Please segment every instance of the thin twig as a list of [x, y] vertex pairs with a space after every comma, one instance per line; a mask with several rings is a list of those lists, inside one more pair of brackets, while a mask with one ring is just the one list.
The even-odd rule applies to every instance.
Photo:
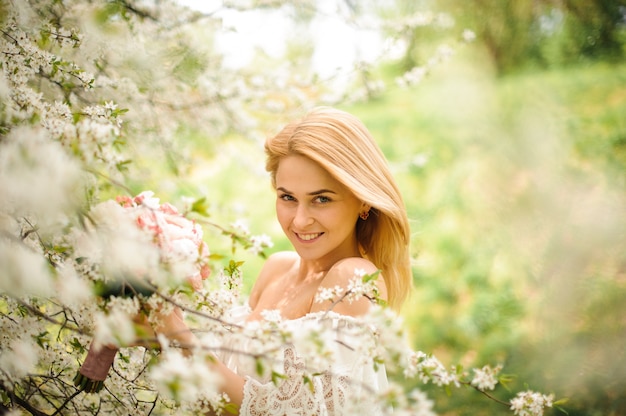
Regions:
[[60, 411], [65, 408], [66, 405], [71, 402], [74, 398], [75, 397], [82, 392], [81, 390], [77, 389], [75, 392], [68, 397], [66, 399], [57, 409], [51, 416], [55, 416], [55, 415], [59, 414]]
[[19, 299], [15, 299], [16, 302], [22, 306], [35, 315], [49, 322], [66, 329], [83, 335], [92, 335], [78, 327], [73, 327], [69, 325], [65, 325], [65, 324], [55, 320], [27, 303]]

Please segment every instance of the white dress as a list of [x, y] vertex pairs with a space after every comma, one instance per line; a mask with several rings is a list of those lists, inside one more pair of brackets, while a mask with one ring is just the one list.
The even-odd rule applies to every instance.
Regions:
[[[267, 339], [268, 326], [255, 321], [246, 323], [251, 308], [245, 306], [232, 310], [228, 321], [243, 326], [243, 334], [225, 338], [219, 355], [223, 363], [245, 379], [242, 403], [240, 409], [240, 415], [258, 416], [299, 415], [303, 416], [340, 415], [378, 416], [386, 414], [387, 410], [378, 404], [378, 395], [387, 389], [387, 379], [384, 366], [375, 363], [377, 331], [369, 324], [356, 318], [331, 312], [316, 312], [294, 320], [281, 320], [271, 324], [275, 343], [260, 342], [261, 338]], [[270, 357], [269, 361], [258, 361], [259, 356]]]

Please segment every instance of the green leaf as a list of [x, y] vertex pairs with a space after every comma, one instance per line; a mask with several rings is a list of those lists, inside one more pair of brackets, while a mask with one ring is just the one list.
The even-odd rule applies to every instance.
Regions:
[[122, 360], [122, 361], [126, 363], [130, 363], [130, 355], [120, 353], [120, 354], [117, 355], [118, 358]]
[[124, 160], [117, 162], [116, 165], [117, 170], [121, 172], [127, 171], [127, 165], [131, 164], [132, 162], [132, 160]]
[[563, 398], [558, 400], [552, 403], [556, 406], [563, 405], [569, 402], [569, 398]]
[[569, 402], [569, 398], [563, 398], [553, 402], [553, 408], [554, 408], [567, 415], [569, 415], [569, 413], [560, 405], [563, 405]]
[[271, 377], [272, 383], [277, 384], [280, 380], [287, 379], [287, 376], [285, 375], [272, 370]]
[[190, 208], [191, 212], [195, 212], [206, 217], [209, 217], [209, 205], [205, 196], [194, 201]]
[[35, 336], [35, 335], [32, 336], [33, 338], [42, 349], [45, 348], [45, 344], [49, 342], [48, 337], [49, 333], [48, 331], [44, 331]]
[[238, 414], [238, 406], [232, 403], [228, 403], [223, 406], [224, 411], [231, 414]]
[[238, 261], [230, 260], [229, 264], [228, 265], [225, 270], [228, 274], [230, 276], [231, 276], [237, 272], [240, 267], [244, 264], [244, 261]]
[[255, 360], [255, 370], [258, 375], [263, 375], [264, 371], [264, 367], [261, 359], [257, 357]]
[[553, 404], [553, 407], [563, 413], [567, 415], [569, 415], [569, 413], [563, 408], [559, 406]]
[[304, 384], [308, 386], [312, 394], [313, 393], [315, 392], [315, 388], [313, 382], [309, 377], [305, 375], [303, 378]]
[[365, 274], [367, 275], [363, 276], [362, 281], [365, 283], [369, 282], [373, 280], [376, 280], [379, 275], [381, 271], [379, 270], [377, 270], [377, 271], [371, 274]]
[[71, 346], [81, 354], [82, 354], [87, 351], [86, 350], [86, 349], [80, 341], [75, 337], [70, 341], [70, 346]]
[[130, 110], [125, 108], [120, 108], [118, 109], [112, 110], [111, 115], [116, 117], [124, 114], [128, 112]]

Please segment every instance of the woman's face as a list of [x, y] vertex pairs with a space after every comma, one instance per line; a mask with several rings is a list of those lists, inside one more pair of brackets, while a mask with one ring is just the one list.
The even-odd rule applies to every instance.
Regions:
[[364, 204], [346, 187], [335, 179], [317, 163], [303, 156], [293, 155], [281, 158], [276, 174], [276, 190], [277, 194], [276, 207], [278, 220], [283, 230], [302, 259], [320, 261], [328, 267], [344, 257], [360, 256], [356, 236], [355, 227], [359, 212], [364, 210]]

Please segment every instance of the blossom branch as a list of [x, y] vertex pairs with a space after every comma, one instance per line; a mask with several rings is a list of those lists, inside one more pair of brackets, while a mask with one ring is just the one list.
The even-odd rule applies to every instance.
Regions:
[[511, 402], [501, 400], [496, 397], [485, 390], [480, 388], [480, 387], [472, 385], [471, 382], [467, 381], [460, 381], [460, 383], [464, 385], [472, 388], [484, 395], [493, 401], [502, 405], [509, 407], [511, 406]]
[[183, 311], [221, 324], [230, 326], [235, 327], [242, 327], [239, 325], [233, 324], [225, 321], [219, 317], [207, 314], [182, 304], [183, 303], [178, 302], [173, 298], [160, 291], [154, 285], [150, 285], [154, 288], [154, 293], [166, 301], [174, 306], [179, 308]]
[[73, 327], [62, 322], [56, 320], [29, 304], [21, 300], [22, 299], [13, 298], [19, 305], [26, 309], [34, 315], [39, 317], [55, 325], [73, 332], [83, 335], [91, 335], [90, 333], [77, 326]]
[[48, 416], [46, 413], [36, 408], [27, 401], [18, 396], [12, 389], [7, 389], [3, 382], [1, 385], [2, 390], [6, 393], [10, 400], [29, 412], [34, 416]]

